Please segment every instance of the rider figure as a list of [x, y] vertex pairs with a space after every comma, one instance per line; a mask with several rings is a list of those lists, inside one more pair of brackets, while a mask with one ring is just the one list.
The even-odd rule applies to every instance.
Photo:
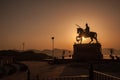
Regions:
[[90, 31], [89, 28], [88, 24], [86, 22], [86, 26], [85, 31], [86, 35], [88, 35]]

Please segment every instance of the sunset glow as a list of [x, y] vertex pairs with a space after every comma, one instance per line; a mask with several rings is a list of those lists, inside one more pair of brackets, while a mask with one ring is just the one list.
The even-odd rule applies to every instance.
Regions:
[[82, 38], [84, 42], [86, 40], [87, 39], [83, 36]]
[[[55, 38], [55, 48], [61, 48], [68, 49], [72, 50], [74, 42], [76, 42], [76, 36], [78, 35], [76, 30], [77, 26], [74, 24], [77, 24], [84, 29], [85, 29], [85, 24], [88, 23], [90, 27], [90, 31], [98, 32], [97, 33], [98, 41], [101, 43], [103, 48], [111, 47], [113, 48], [120, 49], [120, 37], [118, 37], [120, 33], [120, 15], [119, 17], [120, 11], [120, 0], [51, 0], [37, 0], [23, 1], [25, 0], [19, 1], [21, 0], [17, 1], [2, 0], [1, 2], [0, 0], [0, 10], [1, 8], [0, 15], [0, 39], [0, 49], [14, 49], [21, 50], [22, 48], [22, 44], [24, 41], [25, 45], [25, 50], [30, 49], [40, 49], [38, 50], [47, 49], [51, 49], [51, 37], [54, 36]], [[83, 37], [83, 42], [85, 43], [90, 41], [89, 37], [88, 39]]]
[[85, 38], [83, 35], [82, 39], [82, 43], [89, 43], [91, 39], [89, 37]]

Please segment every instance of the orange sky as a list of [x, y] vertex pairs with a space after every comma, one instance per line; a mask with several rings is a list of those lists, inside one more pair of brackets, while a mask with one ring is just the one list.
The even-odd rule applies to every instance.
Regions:
[[[22, 43], [25, 42], [25, 49], [38, 49], [42, 50], [43, 49], [51, 49], [51, 37], [54, 36], [55, 38], [55, 48], [69, 49], [73, 50], [73, 45], [75, 41], [75, 37], [77, 36], [75, 23], [76, 24], [78, 24], [84, 28], [85, 28], [85, 25], [86, 21], [89, 25], [91, 31], [94, 31], [98, 33], [98, 39], [101, 44], [102, 44], [102, 48], [113, 48], [120, 49], [120, 45], [119, 41], [120, 37], [119, 38], [120, 28], [120, 15], [119, 17], [120, 11], [120, 0], [38, 0], [16, 0], [18, 1], [1, 0], [0, 3], [0, 49], [22, 49]], [[90, 42], [88, 38], [86, 42]]]

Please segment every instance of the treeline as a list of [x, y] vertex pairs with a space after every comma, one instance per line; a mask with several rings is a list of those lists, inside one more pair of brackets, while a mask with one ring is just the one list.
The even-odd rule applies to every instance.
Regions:
[[24, 51], [20, 52], [22, 51], [10, 50], [1, 50], [0, 53], [0, 57], [7, 57], [5, 58], [10, 57], [15, 59], [13, 60], [23, 61], [27, 61], [25, 60], [30, 61], [28, 60], [33, 61], [37, 61], [51, 58], [51, 56], [49, 56], [43, 53], [36, 53], [33, 51], [32, 50]]

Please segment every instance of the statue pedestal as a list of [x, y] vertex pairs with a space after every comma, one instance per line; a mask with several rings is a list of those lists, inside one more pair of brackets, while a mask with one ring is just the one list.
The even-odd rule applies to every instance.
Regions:
[[73, 60], [78, 61], [92, 61], [99, 60], [103, 59], [103, 56], [101, 52], [101, 44], [99, 43], [95, 43], [91, 44], [74, 44], [73, 47], [74, 47], [74, 51], [73, 56], [72, 55]]

